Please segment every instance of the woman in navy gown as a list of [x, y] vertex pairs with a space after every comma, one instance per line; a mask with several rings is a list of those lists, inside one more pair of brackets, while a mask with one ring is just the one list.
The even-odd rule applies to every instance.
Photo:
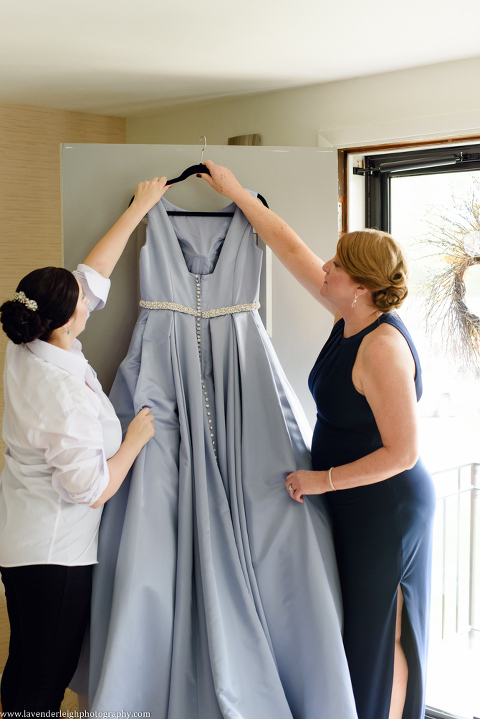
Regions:
[[263, 206], [240, 186], [230, 171], [206, 161], [212, 176], [201, 175], [212, 187], [235, 202], [270, 248], [295, 277], [334, 317], [334, 327], [310, 374], [309, 385], [317, 405], [317, 420], [312, 443], [312, 471], [296, 471], [286, 477], [286, 487], [294, 501], [302, 502], [305, 495], [326, 494], [332, 517], [344, 606], [344, 641], [359, 719], [420, 719], [424, 716], [425, 678], [430, 590], [431, 538], [435, 499], [433, 484], [418, 455], [416, 404], [421, 394], [421, 371], [417, 353], [406, 327], [396, 312], [407, 295], [407, 270], [401, 248], [389, 234], [374, 230], [346, 233], [339, 240], [335, 257], [324, 264], [280, 218]]

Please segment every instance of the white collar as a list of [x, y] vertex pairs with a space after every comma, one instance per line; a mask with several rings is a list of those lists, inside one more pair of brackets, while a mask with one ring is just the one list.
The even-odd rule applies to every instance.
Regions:
[[[73, 352], [65, 350], [42, 340], [37, 339], [25, 345], [31, 352], [43, 360], [51, 363], [83, 381], [86, 381], [88, 362], [81, 352], [81, 344], [76, 339], [72, 346]], [[78, 342], [78, 346], [74, 347], [75, 346]]]

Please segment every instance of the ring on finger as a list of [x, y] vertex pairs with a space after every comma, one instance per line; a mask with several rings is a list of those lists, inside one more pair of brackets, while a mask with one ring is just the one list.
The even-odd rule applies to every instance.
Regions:
[[292, 485], [291, 483], [288, 487], [288, 491], [290, 492], [294, 492], [295, 491], [293, 486]]

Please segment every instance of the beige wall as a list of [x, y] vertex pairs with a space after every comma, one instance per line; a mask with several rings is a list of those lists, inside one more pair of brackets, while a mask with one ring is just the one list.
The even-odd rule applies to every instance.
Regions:
[[480, 96], [476, 91], [480, 69], [480, 58], [475, 58], [313, 86], [181, 106], [127, 119], [127, 143], [199, 144], [199, 137], [205, 133], [209, 144], [226, 144], [228, 137], [259, 132], [263, 145], [317, 146], [319, 133], [334, 145], [348, 146], [394, 138], [406, 138], [427, 135], [448, 135], [474, 132], [480, 128]]

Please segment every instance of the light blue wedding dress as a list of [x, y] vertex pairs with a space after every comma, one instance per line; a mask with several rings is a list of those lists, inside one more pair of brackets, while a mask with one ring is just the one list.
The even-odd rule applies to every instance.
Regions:
[[356, 714], [341, 637], [341, 602], [330, 527], [321, 498], [308, 499], [303, 505], [292, 501], [284, 485], [286, 474], [298, 468], [310, 469], [310, 457], [302, 431], [305, 418], [283, 372], [256, 309], [262, 253], [255, 243], [251, 226], [235, 204], [228, 208], [234, 216], [170, 217], [166, 210], [179, 210], [164, 199], [149, 212], [147, 242], [141, 253], [140, 267], [143, 308], [134, 331], [129, 351], [118, 373], [110, 396], [124, 428], [144, 405], [155, 415], [155, 436], [142, 451], [122, 488], [107, 504], [101, 526], [98, 564], [94, 578], [90, 670], [90, 710], [150, 712], [152, 719], [355, 719]]

